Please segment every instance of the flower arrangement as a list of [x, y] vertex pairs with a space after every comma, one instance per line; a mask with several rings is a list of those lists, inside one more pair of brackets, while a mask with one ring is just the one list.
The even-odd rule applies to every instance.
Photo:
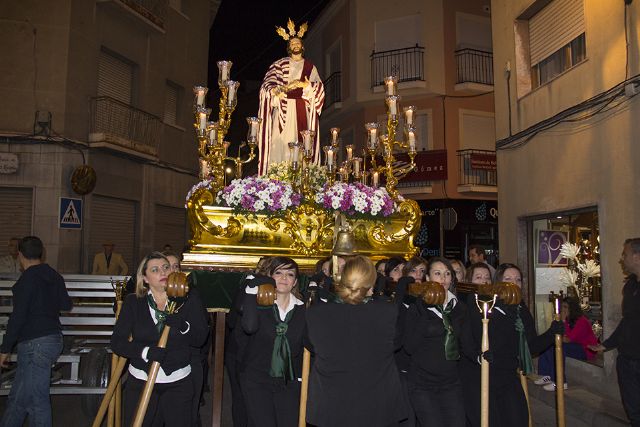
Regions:
[[341, 212], [348, 216], [380, 216], [387, 217], [391, 215], [397, 210], [394, 201], [385, 188], [378, 188], [370, 187], [360, 183], [352, 183], [350, 184], [339, 182], [331, 186], [325, 185], [316, 195], [316, 203], [327, 209]]
[[191, 188], [187, 194], [185, 202], [185, 208], [189, 207], [188, 206], [188, 203], [191, 198], [195, 192], [201, 189], [211, 189], [213, 185], [214, 180], [212, 179], [206, 179], [197, 183]]
[[[270, 164], [266, 175], [269, 179], [292, 183], [294, 178], [289, 162], [285, 161], [277, 163], [272, 163]], [[308, 165], [310, 185], [313, 190], [316, 191], [322, 188], [326, 181], [327, 172], [325, 166], [313, 164]]]
[[237, 212], [262, 213], [276, 213], [287, 209], [299, 205], [301, 198], [300, 194], [294, 192], [290, 184], [277, 180], [254, 176], [234, 180], [217, 194], [216, 201], [220, 205], [234, 208]]
[[597, 259], [593, 258], [588, 248], [568, 242], [564, 242], [559, 253], [569, 261], [568, 267], [564, 268], [560, 279], [565, 286], [567, 286], [567, 290], [573, 290], [580, 301], [582, 309], [587, 311], [590, 307], [589, 301], [592, 289], [591, 279], [599, 278], [601, 274], [600, 270], [600, 266]]

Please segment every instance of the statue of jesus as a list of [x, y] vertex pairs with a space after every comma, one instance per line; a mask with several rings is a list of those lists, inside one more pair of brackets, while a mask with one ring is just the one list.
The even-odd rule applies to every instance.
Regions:
[[307, 29], [307, 23], [302, 24], [296, 33], [295, 24], [289, 19], [287, 27], [288, 31], [281, 27], [277, 27], [277, 32], [287, 43], [287, 51], [289, 56], [278, 60], [269, 67], [260, 89], [260, 97], [259, 116], [262, 120], [258, 134], [258, 145], [260, 152], [259, 175], [265, 175], [270, 164], [288, 160], [289, 156], [288, 143], [302, 140], [300, 131], [307, 130], [315, 131], [316, 135], [313, 145], [313, 162], [318, 164], [320, 160], [319, 133], [319, 119], [324, 101], [324, 87], [316, 68], [312, 63], [303, 57], [304, 51], [302, 38]]

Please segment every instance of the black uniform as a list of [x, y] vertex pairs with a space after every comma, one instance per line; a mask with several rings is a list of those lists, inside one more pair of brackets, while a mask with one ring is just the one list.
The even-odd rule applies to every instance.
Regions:
[[250, 424], [262, 427], [294, 427], [298, 425], [300, 386], [303, 348], [303, 338], [306, 332], [305, 317], [305, 308], [303, 304], [295, 305], [285, 333], [289, 344], [294, 374], [293, 380], [287, 381], [283, 378], [270, 377], [271, 362], [276, 334], [276, 320], [273, 306], [265, 307], [257, 307], [256, 295], [246, 294], [244, 298], [243, 311], [241, 318], [242, 329], [249, 336], [243, 351], [242, 361], [240, 365], [240, 381]]
[[608, 349], [618, 348], [617, 369], [619, 386], [624, 407], [633, 426], [640, 426], [640, 341], [637, 334], [640, 329], [640, 284], [637, 277], [632, 274], [627, 280], [623, 289], [622, 312], [622, 319], [613, 333], [603, 344]]
[[[458, 370], [458, 360], [447, 360], [445, 354], [445, 340], [446, 332], [441, 314], [436, 313], [437, 309], [433, 306], [429, 306], [419, 299], [408, 310], [403, 342], [403, 347], [410, 355], [408, 382], [409, 394], [412, 406], [421, 425], [428, 426], [440, 426], [463, 427], [465, 423], [464, 408], [462, 404], [462, 388]], [[456, 343], [466, 316], [465, 306], [456, 302], [455, 306], [449, 314]]]
[[[111, 347], [116, 354], [128, 358], [131, 365], [135, 368], [148, 372], [151, 362], [141, 358], [144, 347], [156, 347], [160, 336], [151, 314], [146, 296], [139, 298], [134, 294], [129, 294], [125, 299], [120, 315], [116, 323], [111, 340]], [[164, 362], [160, 365], [163, 371], [183, 368], [192, 364], [192, 348], [202, 346], [207, 338], [208, 332], [207, 314], [197, 290], [191, 290], [190, 295], [175, 315], [188, 323], [188, 328], [171, 328], [166, 346], [167, 352], [166, 362], [171, 362], [171, 368], [165, 368]], [[156, 384], [152, 393], [144, 423], [145, 426], [164, 422], [166, 426], [182, 427], [190, 422], [191, 416], [194, 391], [191, 378], [187, 377], [171, 383]], [[145, 382], [130, 375], [125, 385], [124, 404], [125, 424], [130, 426], [140, 394]]]
[[306, 315], [309, 336], [315, 355], [315, 359], [310, 376], [307, 422], [320, 427], [362, 427], [388, 426], [396, 423], [407, 416], [406, 403], [402, 391], [398, 373], [394, 360], [394, 341], [396, 333], [397, 307], [387, 302], [374, 300], [364, 304], [354, 305], [337, 303], [319, 304], [311, 307]]
[[[489, 406], [490, 418], [489, 422], [492, 427], [526, 427], [528, 423], [528, 408], [518, 372], [519, 364], [519, 332], [515, 329], [518, 312], [523, 324], [527, 342], [531, 354], [537, 354], [554, 343], [554, 334], [549, 330], [541, 335], [537, 335], [532, 317], [527, 306], [522, 302], [518, 305], [505, 305], [499, 299], [489, 318], [489, 348], [494, 359], [489, 368]], [[467, 325], [463, 330], [462, 349], [465, 356], [460, 365], [464, 391], [464, 398], [468, 423], [473, 426], [480, 426], [480, 368], [479, 357], [481, 350], [482, 328], [481, 313], [475, 307], [474, 295], [470, 295], [467, 304], [469, 313]]]

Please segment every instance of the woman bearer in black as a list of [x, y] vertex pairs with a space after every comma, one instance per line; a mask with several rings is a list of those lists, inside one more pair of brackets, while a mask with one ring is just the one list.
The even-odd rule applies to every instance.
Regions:
[[461, 383], [458, 371], [458, 362], [460, 355], [458, 340], [466, 315], [465, 304], [459, 304], [455, 296], [449, 289], [454, 280], [455, 274], [451, 265], [447, 259], [433, 256], [427, 266], [427, 280], [439, 282], [448, 291], [444, 305], [428, 305], [421, 299], [417, 299], [415, 303], [409, 307], [406, 319], [403, 343], [404, 348], [410, 355], [408, 378], [409, 396], [420, 426], [465, 427], [465, 418]]
[[[303, 340], [305, 333], [305, 305], [294, 293], [298, 275], [298, 265], [292, 259], [285, 257], [272, 257], [268, 270], [268, 276], [257, 275], [247, 277], [241, 324], [243, 330], [248, 336], [242, 362], [240, 364], [240, 381], [249, 417], [249, 423], [257, 427], [295, 427], [298, 423], [301, 368], [302, 364]], [[274, 284], [276, 291], [276, 303], [266, 307], [258, 307], [257, 302], [257, 287], [265, 283]]]

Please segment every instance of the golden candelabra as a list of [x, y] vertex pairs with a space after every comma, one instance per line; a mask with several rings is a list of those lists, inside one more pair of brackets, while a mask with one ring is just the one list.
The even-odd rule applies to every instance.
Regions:
[[[367, 139], [366, 148], [362, 151], [363, 157], [353, 157], [354, 146], [350, 145], [345, 146], [346, 158], [338, 167], [336, 164], [337, 156], [339, 128], [331, 128], [330, 133], [330, 144], [323, 148], [325, 156], [325, 164], [327, 168], [327, 180], [331, 186], [338, 178], [343, 182], [347, 182], [351, 179], [373, 187], [378, 187], [383, 176], [387, 191], [394, 200], [399, 201], [399, 194], [396, 188], [399, 180], [415, 169], [417, 130], [414, 125], [415, 106], [407, 106], [403, 110], [405, 120], [402, 140], [398, 140], [398, 126], [400, 114], [400, 97], [397, 93], [397, 77], [393, 76], [385, 77], [386, 96], [385, 100], [387, 112], [386, 134], [380, 134], [381, 124], [374, 122], [366, 123]], [[410, 163], [399, 166], [395, 165], [396, 161], [394, 150], [399, 149], [407, 150]], [[383, 162], [379, 165], [376, 160], [376, 155], [382, 155]], [[367, 156], [371, 160], [367, 169]]]
[[194, 125], [198, 140], [198, 149], [200, 160], [200, 179], [211, 179], [211, 192], [215, 194], [224, 187], [226, 174], [225, 167], [225, 162], [230, 161], [234, 164], [236, 178], [242, 178], [242, 166], [256, 158], [257, 134], [261, 119], [254, 117], [248, 117], [247, 122], [249, 126], [247, 141], [250, 151], [247, 156], [243, 158], [239, 149], [237, 157], [231, 157], [226, 154], [230, 143], [224, 140], [231, 123], [231, 117], [237, 104], [237, 91], [240, 83], [229, 79], [232, 63], [228, 61], [218, 61], [217, 64], [219, 69], [218, 82], [220, 93], [218, 121], [208, 121], [211, 109], [205, 107], [205, 98], [208, 88], [201, 86], [194, 86], [195, 104], [194, 102], [195, 121]]

